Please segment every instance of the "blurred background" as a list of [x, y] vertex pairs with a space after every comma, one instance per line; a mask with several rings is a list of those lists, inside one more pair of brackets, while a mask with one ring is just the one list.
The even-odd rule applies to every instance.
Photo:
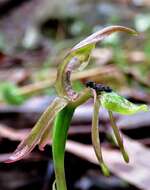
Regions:
[[[112, 35], [97, 46], [93, 52], [89, 66], [85, 70], [74, 74], [73, 79], [73, 86], [78, 91], [83, 90], [85, 81], [90, 80], [110, 86], [119, 93], [135, 103], [150, 103], [150, 0], [62, 0], [0, 0], [0, 162], [7, 158], [34, 125], [41, 114], [53, 99], [57, 95], [53, 86], [56, 78], [56, 69], [69, 49], [90, 34], [107, 26], [114, 25], [121, 25], [133, 28], [140, 33], [137, 37], [126, 34], [116, 34]], [[111, 175], [109, 178], [102, 175], [91, 146], [91, 128], [92, 106], [93, 102], [89, 101], [88, 103], [78, 108], [73, 119], [69, 132], [65, 164], [66, 162], [66, 176], [69, 190], [150, 190], [150, 153], [149, 149], [150, 145], [150, 113], [140, 113], [130, 117], [126, 116], [115, 115], [117, 123], [124, 136], [124, 142], [130, 157], [131, 161], [128, 165], [124, 163], [121, 155], [115, 145], [110, 128], [108, 116], [105, 110], [101, 110], [100, 115], [100, 135], [105, 159], [111, 171]], [[54, 179], [54, 174], [51, 151], [51, 146], [47, 145], [44, 151], [40, 152], [37, 146], [31, 154], [21, 161], [11, 164], [0, 163], [0, 190], [25, 190], [29, 189], [44, 190], [51, 190]]]

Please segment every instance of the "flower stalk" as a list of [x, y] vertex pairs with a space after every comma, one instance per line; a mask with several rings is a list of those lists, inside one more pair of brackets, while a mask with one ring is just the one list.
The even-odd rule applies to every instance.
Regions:
[[65, 147], [68, 131], [72, 118], [74, 112], [74, 108], [73, 107], [68, 105], [69, 106], [67, 106], [57, 114], [54, 124], [53, 132], [53, 136], [52, 141], [53, 139], [52, 148], [53, 157], [55, 172], [56, 184], [57, 190], [67, 190], [66, 181], [65, 179], [64, 162]]
[[123, 155], [125, 161], [128, 162], [129, 160], [128, 156], [124, 148], [122, 140], [118, 129], [116, 125], [113, 117], [112, 112], [116, 112], [122, 114], [126, 114], [130, 115], [136, 113], [140, 111], [148, 111], [148, 107], [146, 105], [142, 105], [138, 106], [130, 102], [123, 97], [114, 92], [110, 87], [92, 82], [88, 83], [83, 91], [79, 93], [73, 90], [71, 83], [71, 74], [74, 69], [82, 69], [88, 64], [90, 57], [91, 53], [97, 42], [99, 42], [111, 34], [115, 32], [127, 32], [134, 35], [137, 33], [133, 30], [122, 26], [111, 26], [103, 29], [93, 34], [86, 38], [71, 49], [60, 65], [58, 69], [57, 75], [57, 79], [55, 85], [58, 96], [48, 107], [46, 111], [42, 115], [37, 123], [33, 128], [27, 137], [22, 141], [14, 152], [9, 158], [6, 162], [8, 163], [13, 162], [19, 160], [31, 152], [36, 145], [39, 145], [40, 149], [43, 150], [46, 143], [49, 138], [52, 130], [52, 150], [54, 165], [55, 175], [56, 179], [53, 185], [53, 190], [67, 190], [64, 165], [65, 149], [68, 131], [75, 109], [79, 106], [84, 103], [90, 98], [94, 98], [94, 108], [92, 122], [92, 143], [94, 147], [95, 152], [103, 173], [107, 176], [109, 175], [109, 171], [106, 165], [103, 160], [100, 143], [99, 134], [99, 126], [98, 128], [99, 120], [99, 111], [100, 105], [108, 110], [111, 124], [116, 138], [121, 151]]

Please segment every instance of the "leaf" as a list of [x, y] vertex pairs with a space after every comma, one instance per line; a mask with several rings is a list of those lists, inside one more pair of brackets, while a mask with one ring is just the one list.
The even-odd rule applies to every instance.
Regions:
[[57, 113], [63, 109], [68, 103], [69, 102], [65, 99], [61, 98], [55, 98], [55, 99], [48, 107], [42, 115], [38, 121], [32, 129], [31, 131], [23, 141], [19, 144], [17, 148], [12, 154], [9, 158], [9, 159], [4, 162], [8, 163], [14, 162], [21, 159], [32, 151], [35, 146], [39, 143], [45, 132], [51, 125]]
[[147, 111], [149, 110], [147, 105], [143, 104], [141, 105], [137, 105], [129, 101], [123, 97], [118, 95], [117, 93], [113, 92], [109, 93], [103, 92], [101, 96], [100, 97], [101, 105], [105, 108], [110, 111], [115, 112], [126, 115], [131, 115], [141, 111]]
[[[123, 137], [125, 141], [125, 146], [127, 147], [127, 151], [128, 151], [131, 158], [130, 163], [128, 164], [123, 163], [119, 151], [110, 149], [111, 148], [103, 147], [103, 154], [107, 164], [109, 167], [112, 173], [113, 173], [117, 176], [125, 181], [126, 181], [135, 186], [139, 189], [145, 190], [149, 190], [150, 184], [150, 161], [149, 163], [150, 157], [150, 153], [149, 148], [144, 146], [136, 141], [126, 137], [127, 136], [123, 136]], [[83, 144], [77, 142], [71, 141], [67, 141], [66, 148], [66, 150], [82, 158], [91, 162], [92, 163], [99, 165], [92, 146]]]
[[1, 88], [2, 92], [2, 95], [5, 101], [10, 104], [15, 105], [19, 105], [23, 103], [25, 99], [24, 97], [20, 95], [20, 91], [18, 87], [16, 85], [9, 83], [4, 83]]
[[133, 34], [137, 34], [134, 30], [121, 26], [111, 26], [104, 28], [104, 29], [97, 32], [96, 32], [83, 40], [73, 47], [66, 56], [63, 61], [59, 66], [57, 76], [56, 85], [55, 83], [56, 90], [59, 96], [66, 97], [72, 100], [76, 98], [77, 97], [77, 93], [72, 90], [72, 88], [70, 80], [70, 76], [72, 71], [78, 68], [78, 69], [82, 69], [86, 67], [89, 62], [90, 56], [92, 51], [95, 47], [96, 43], [101, 41], [105, 38], [109, 36], [111, 34], [115, 32], [125, 32]]

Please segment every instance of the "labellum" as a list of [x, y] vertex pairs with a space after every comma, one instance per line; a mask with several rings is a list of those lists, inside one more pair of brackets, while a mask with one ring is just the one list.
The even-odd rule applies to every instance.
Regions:
[[101, 105], [108, 110], [111, 111], [126, 115], [131, 115], [136, 113], [140, 111], [148, 111], [148, 107], [145, 105], [138, 105], [134, 104], [123, 97], [114, 92], [106, 93], [108, 92], [102, 92], [101, 96], [100, 97]]
[[103, 173], [107, 176], [110, 174], [107, 167], [103, 160], [100, 144], [98, 120], [99, 120], [99, 111], [100, 105], [108, 110], [111, 124], [116, 138], [119, 146], [124, 158], [127, 162], [129, 161], [128, 156], [124, 148], [120, 133], [119, 132], [112, 114], [112, 112], [116, 112], [122, 114], [133, 114], [139, 111], [147, 111], [148, 109], [146, 105], [137, 106], [129, 101], [113, 92], [112, 89], [103, 85], [92, 83], [87, 84], [87, 88], [84, 89], [81, 93], [75, 92], [72, 88], [71, 81], [70, 79], [72, 71], [85, 68], [89, 62], [92, 50], [95, 48], [96, 43], [101, 41], [105, 38], [111, 34], [115, 32], [126, 32], [134, 35], [137, 34], [134, 30], [121, 26], [111, 26], [103, 29], [91, 35], [83, 40], [72, 48], [68, 53], [58, 68], [57, 77], [55, 85], [58, 97], [50, 104], [26, 138], [22, 141], [14, 152], [6, 162], [8, 163], [13, 162], [19, 160], [31, 152], [36, 145], [39, 145], [40, 149], [43, 149], [48, 140], [51, 136], [51, 129], [53, 125], [52, 138], [52, 148], [54, 165], [55, 173], [56, 180], [53, 186], [53, 189], [62, 190], [67, 190], [67, 187], [65, 177], [64, 163], [65, 147], [68, 131], [73, 114], [76, 108], [87, 101], [90, 98], [94, 98], [94, 108], [92, 122], [92, 141], [94, 149]]

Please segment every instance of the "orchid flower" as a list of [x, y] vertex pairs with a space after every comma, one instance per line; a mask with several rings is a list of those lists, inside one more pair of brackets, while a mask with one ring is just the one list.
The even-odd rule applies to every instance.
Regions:
[[63, 190], [67, 190], [64, 167], [65, 146], [69, 127], [75, 110], [77, 107], [86, 102], [89, 98], [94, 98], [94, 106], [92, 122], [92, 141], [95, 152], [103, 173], [105, 175], [109, 175], [109, 170], [104, 162], [101, 150], [99, 135], [99, 128], [98, 124], [99, 116], [99, 110], [100, 106], [101, 106], [108, 110], [111, 125], [113, 130], [121, 152], [123, 156], [125, 161], [128, 162], [129, 160], [127, 153], [125, 150], [121, 136], [115, 122], [112, 112], [116, 112], [122, 114], [134, 114], [140, 111], [148, 111], [148, 107], [145, 105], [141, 105], [139, 106], [132, 103], [112, 90], [111, 88], [92, 82], [87, 83], [85, 89], [79, 93], [73, 90], [70, 79], [72, 71], [79, 69], [84, 69], [89, 62], [92, 50], [95, 48], [96, 43], [101, 41], [107, 37], [111, 34], [115, 32], [126, 32], [134, 35], [138, 34], [134, 30], [121, 26], [111, 26], [103, 29], [91, 35], [73, 47], [64, 58], [63, 62], [59, 65], [57, 75], [55, 86], [58, 95], [42, 115], [31, 131], [23, 141], [19, 145], [17, 148], [6, 161], [7, 163], [14, 162], [21, 159], [31, 152], [37, 144], [41, 148], [39, 149], [43, 149], [47, 142], [52, 136], [52, 149], [55, 174], [56, 179], [52, 189]]

